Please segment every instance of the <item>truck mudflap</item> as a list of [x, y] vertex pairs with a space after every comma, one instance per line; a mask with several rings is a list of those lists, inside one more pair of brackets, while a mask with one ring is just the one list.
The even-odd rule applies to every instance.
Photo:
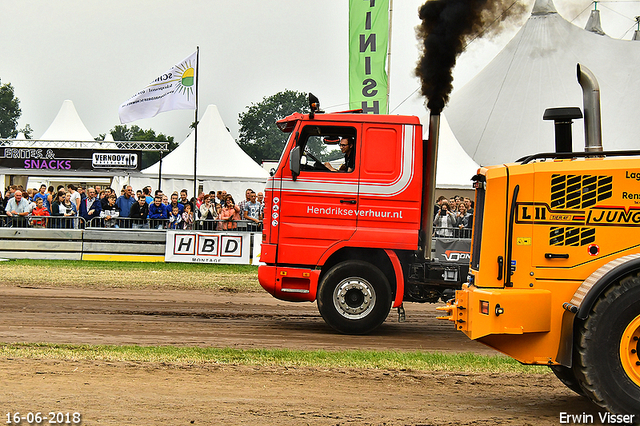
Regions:
[[551, 312], [551, 291], [542, 289], [482, 289], [464, 284], [462, 290], [457, 290], [455, 299], [446, 304], [448, 305], [435, 308], [448, 314], [437, 318], [452, 321], [455, 325], [457, 330], [464, 332], [468, 337], [475, 340], [493, 334], [518, 334], [544, 332], [550, 332]]

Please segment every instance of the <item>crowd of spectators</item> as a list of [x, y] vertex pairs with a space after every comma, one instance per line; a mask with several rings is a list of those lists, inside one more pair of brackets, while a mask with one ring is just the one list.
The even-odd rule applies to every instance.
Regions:
[[0, 226], [48, 228], [102, 228], [171, 229], [190, 230], [194, 229], [211, 230], [245, 230], [253, 232], [261, 232], [264, 212], [264, 193], [247, 189], [243, 200], [236, 204], [232, 195], [223, 190], [206, 193], [202, 192], [196, 197], [189, 198], [187, 189], [165, 195], [161, 190], [152, 191], [150, 186], [134, 192], [131, 186], [125, 185], [118, 194], [111, 188], [103, 188], [99, 186], [82, 187], [70, 184], [65, 187], [61, 185], [54, 191], [54, 187], [42, 184], [39, 190], [33, 189], [24, 190], [21, 186], [12, 185], [5, 190], [4, 197], [0, 197]]
[[434, 209], [434, 219], [433, 223], [434, 231], [434, 236], [448, 238], [471, 238], [471, 235], [473, 222], [474, 202], [466, 197], [455, 196], [449, 199], [441, 195], [437, 200]]
[[[84, 187], [71, 184], [55, 188], [42, 184], [39, 189], [26, 189], [13, 185], [6, 189], [4, 197], [0, 197], [0, 226], [47, 228], [80, 228], [87, 227], [114, 228], [204, 230], [244, 230], [261, 233], [264, 214], [264, 193], [247, 189], [242, 200], [236, 203], [232, 195], [223, 190], [201, 193], [196, 197], [189, 198], [187, 189], [167, 195], [160, 190], [152, 191], [150, 185], [134, 192], [131, 186], [125, 185], [118, 194], [111, 188], [103, 188], [99, 186]], [[473, 201], [465, 197], [456, 196], [449, 199], [440, 195], [434, 207], [434, 236], [448, 238], [470, 238], [473, 222]]]

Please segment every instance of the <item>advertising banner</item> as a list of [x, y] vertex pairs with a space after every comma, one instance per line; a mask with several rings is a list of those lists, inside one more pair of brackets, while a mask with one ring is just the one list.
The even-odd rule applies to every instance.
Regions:
[[25, 148], [3, 147], [0, 150], [0, 167], [5, 168], [39, 171], [46, 170], [74, 171], [117, 170], [140, 170], [141, 151], [117, 150], [100, 150], [65, 148]]
[[470, 261], [471, 239], [454, 239], [436, 238], [433, 245], [435, 252], [434, 258], [442, 262], [448, 262], [464, 264], [468, 264]]
[[389, 30], [389, 0], [350, 0], [349, 19], [349, 71], [350, 109], [358, 109], [362, 108], [365, 113], [384, 114], [388, 113], [387, 102], [387, 94], [388, 78], [385, 67], [387, 58]]
[[236, 264], [250, 264], [251, 233], [237, 233], [177, 230], [166, 230], [165, 262], [203, 263]]

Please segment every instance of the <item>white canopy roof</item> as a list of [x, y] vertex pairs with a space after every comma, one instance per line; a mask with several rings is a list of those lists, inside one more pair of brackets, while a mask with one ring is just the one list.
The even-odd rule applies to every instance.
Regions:
[[[219, 113], [217, 106], [209, 105], [206, 110], [198, 125], [197, 168], [197, 178], [204, 187], [205, 192], [212, 190], [225, 190], [236, 197], [240, 196], [244, 197], [245, 188], [251, 188], [258, 192], [264, 188], [269, 173], [249, 157], [237, 144], [226, 127]], [[195, 132], [192, 132], [178, 147], [162, 160], [162, 190], [167, 193], [184, 188], [191, 188], [190, 195], [193, 187], [193, 176]], [[159, 169], [159, 162], [143, 170], [139, 176], [131, 176], [130, 181], [133, 188], [141, 188], [149, 183], [156, 188]]]
[[[472, 185], [471, 178], [476, 174], [479, 167], [477, 163], [465, 152], [456, 139], [448, 123], [445, 110], [440, 117], [439, 143], [436, 170], [436, 188], [441, 189], [472, 189]], [[423, 138], [428, 139], [428, 125], [423, 125]], [[421, 123], [429, 123], [429, 115], [421, 118]]]
[[72, 101], [70, 100], [65, 100], [53, 122], [40, 138], [42, 140], [80, 141], [93, 141], [94, 139], [83, 123], [78, 114]]
[[[197, 171], [198, 178], [215, 177], [222, 176], [226, 178], [243, 180], [250, 179], [267, 179], [268, 173], [242, 150], [237, 144], [227, 129], [219, 113], [217, 106], [209, 105], [198, 125], [198, 143], [197, 152], [198, 156]], [[163, 159], [162, 168], [162, 175], [183, 176], [193, 176], [195, 132], [192, 132], [178, 147]], [[157, 175], [159, 168], [159, 162], [143, 170], [142, 173]]]
[[[576, 64], [580, 63], [590, 69], [599, 81], [602, 106], [603, 145], [605, 150], [632, 149], [638, 146], [636, 135], [640, 133], [640, 122], [637, 118], [637, 95], [640, 91], [640, 43], [614, 39], [574, 26], [557, 13], [551, 0], [536, 0], [532, 14], [523, 27], [495, 59], [472, 80], [453, 95], [446, 114], [454, 134], [467, 153], [482, 166], [514, 161], [527, 154], [554, 151], [554, 123], [541, 120], [546, 107], [582, 106], [582, 91], [576, 78]], [[584, 124], [578, 119], [573, 126], [573, 150], [582, 151], [584, 144]]]

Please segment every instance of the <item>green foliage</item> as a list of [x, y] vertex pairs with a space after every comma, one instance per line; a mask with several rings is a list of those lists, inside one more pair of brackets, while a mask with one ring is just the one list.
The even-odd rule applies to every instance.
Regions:
[[[158, 134], [152, 129], [145, 130], [136, 125], [129, 127], [126, 125], [117, 125], [109, 132], [115, 141], [132, 141], [169, 142], [168, 146], [169, 152], [165, 152], [163, 155], [165, 156], [176, 148], [179, 144], [174, 141], [174, 136], [166, 136], [161, 133]], [[160, 152], [146, 151], [142, 151], [141, 168], [145, 168], [159, 161], [160, 157]], [[95, 139], [100, 140], [104, 140], [106, 134], [101, 134]]]
[[239, 114], [239, 122], [240, 127], [238, 144], [249, 156], [259, 163], [265, 160], [278, 160], [281, 154], [288, 136], [276, 127], [276, 121], [296, 112], [304, 113], [308, 111], [308, 102], [306, 94], [290, 90], [286, 90], [265, 98], [260, 102], [251, 104], [246, 111]]
[[21, 115], [21, 110], [19, 106], [19, 99], [14, 94], [14, 87], [9, 83], [0, 86], [0, 138], [15, 138], [18, 132], [16, 128], [18, 120]]
[[27, 123], [24, 128], [18, 130], [18, 132], [23, 133], [25, 137], [25, 139], [32, 139], [32, 136], [33, 130], [29, 124]]

